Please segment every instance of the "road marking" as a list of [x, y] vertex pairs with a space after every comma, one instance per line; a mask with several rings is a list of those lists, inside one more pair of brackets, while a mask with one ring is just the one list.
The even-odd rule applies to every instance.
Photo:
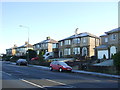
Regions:
[[75, 87], [70, 85], [69, 85], [59, 82], [52, 80], [48, 79], [44, 79], [51, 82], [56, 83], [63, 85], [70, 87]]
[[56, 83], [63, 85], [67, 85], [66, 84], [59, 82], [48, 79], [45, 79], [45, 80]]
[[4, 73], [10, 76], [13, 76], [11, 74], [1, 71]]
[[39, 85], [26, 80], [22, 79], [19, 79], [25, 82], [35, 86], [41, 88], [45, 88]]

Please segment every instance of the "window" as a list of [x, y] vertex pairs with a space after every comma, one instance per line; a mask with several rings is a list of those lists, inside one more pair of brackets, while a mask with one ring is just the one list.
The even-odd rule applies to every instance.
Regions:
[[74, 48], [73, 49], [73, 54], [80, 54], [80, 47], [76, 47]]
[[96, 39], [96, 45], [99, 45], [99, 39]]
[[65, 40], [65, 45], [70, 45], [71, 43], [71, 41], [69, 40]]
[[105, 42], [108, 42], [108, 38], [105, 38]]
[[83, 43], [86, 43], [86, 38], [83, 38]]
[[70, 55], [71, 53], [71, 49], [69, 48], [65, 49], [64, 50], [64, 55]]
[[63, 41], [62, 41], [58, 44], [61, 46], [63, 46]]
[[74, 41], [71, 43], [75, 44], [79, 44], [80, 42], [80, 38], [76, 38], [72, 40]]
[[35, 46], [38, 48], [41, 46], [37, 45]]
[[112, 40], [115, 40], [116, 38], [116, 34], [112, 34], [111, 36]]
[[56, 44], [52, 44], [52, 48], [58, 48], [57, 44], [55, 43]]
[[84, 47], [82, 49], [82, 56], [87, 56], [87, 49], [88, 48]]

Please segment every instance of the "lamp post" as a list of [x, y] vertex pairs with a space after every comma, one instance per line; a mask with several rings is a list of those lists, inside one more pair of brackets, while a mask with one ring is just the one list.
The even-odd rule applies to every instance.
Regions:
[[[26, 26], [22, 25], [19, 25], [19, 27], [26, 28], [28, 31], [28, 39], [27, 48], [27, 52], [29, 48], [29, 34], [30, 28]], [[28, 62], [29, 60], [29, 52], [26, 53], [28, 54], [27, 56]]]

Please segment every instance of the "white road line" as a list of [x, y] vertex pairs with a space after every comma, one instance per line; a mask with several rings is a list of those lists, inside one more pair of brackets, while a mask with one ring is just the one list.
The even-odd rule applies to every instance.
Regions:
[[41, 88], [45, 88], [41, 86], [32, 82], [22, 79], [19, 79], [25, 82], [35, 86]]
[[11, 74], [1, 71], [4, 73], [10, 76], [13, 76]]
[[76, 87], [69, 85], [59, 82], [52, 80], [48, 79], [44, 79], [51, 82], [56, 83], [63, 85], [74, 88]]
[[63, 85], [67, 85], [66, 84], [59, 82], [48, 79], [45, 79], [45, 80], [56, 83]]

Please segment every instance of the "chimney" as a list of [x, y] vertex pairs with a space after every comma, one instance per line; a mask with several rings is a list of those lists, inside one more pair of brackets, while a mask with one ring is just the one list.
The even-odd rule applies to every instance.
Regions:
[[25, 42], [25, 45], [28, 45], [28, 42]]
[[50, 40], [50, 37], [45, 38], [48, 40]]

